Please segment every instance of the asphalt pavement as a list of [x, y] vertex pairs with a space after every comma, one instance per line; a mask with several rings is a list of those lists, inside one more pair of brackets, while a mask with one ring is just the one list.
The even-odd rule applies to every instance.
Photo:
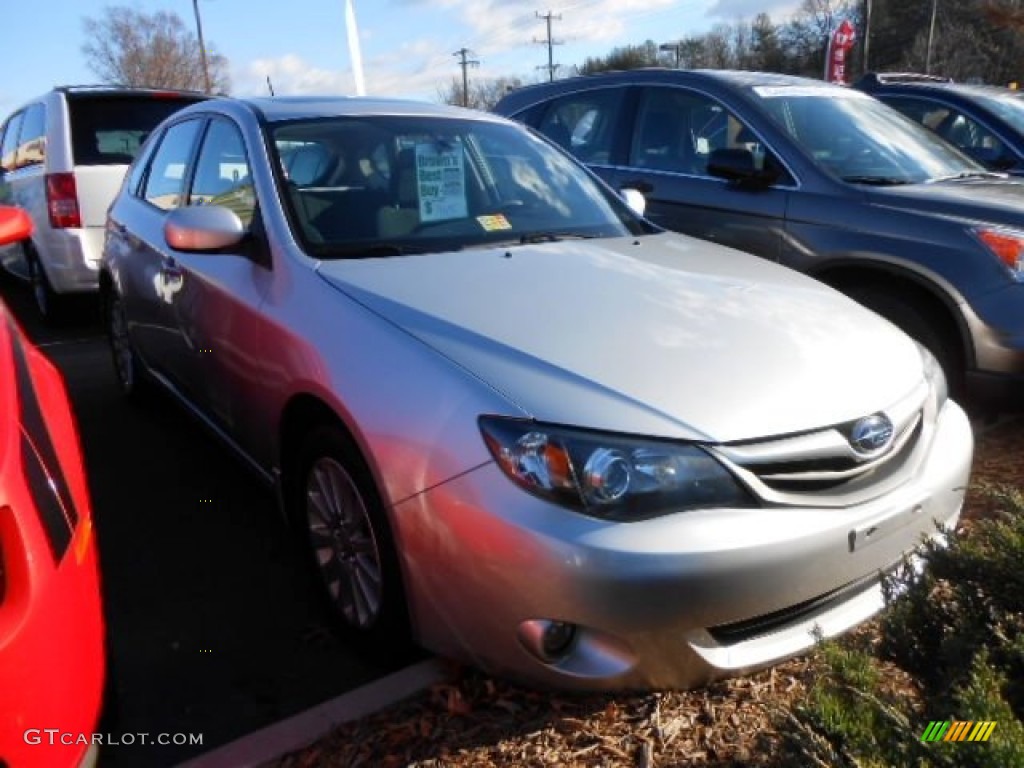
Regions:
[[[109, 351], [100, 323], [88, 320], [53, 329], [39, 324], [26, 285], [2, 277], [0, 293], [30, 337], [63, 372], [77, 419], [90, 487], [99, 548], [109, 646], [111, 694], [101, 732], [119, 743], [102, 750], [99, 766], [170, 766], [312, 707], [398, 669], [407, 659], [364, 659], [334, 636], [271, 493], [182, 409], [167, 398], [157, 397], [142, 406], [123, 401], [117, 389]], [[187, 743], [155, 745], [157, 740]]]

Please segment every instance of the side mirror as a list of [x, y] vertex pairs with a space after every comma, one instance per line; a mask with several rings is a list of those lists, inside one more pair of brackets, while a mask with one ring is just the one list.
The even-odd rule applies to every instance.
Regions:
[[643, 194], [638, 189], [627, 187], [620, 190], [621, 195], [628, 207], [640, 216], [644, 216], [646, 205], [646, 200]]
[[5, 245], [28, 239], [33, 231], [33, 223], [27, 212], [20, 208], [12, 206], [0, 206], [0, 245]]
[[164, 234], [167, 244], [173, 249], [183, 251], [214, 251], [238, 246], [247, 234], [245, 227], [236, 213], [225, 207], [214, 205], [207, 206], [188, 206], [175, 209], [169, 213], [164, 225]]
[[710, 175], [746, 186], [755, 187], [766, 187], [772, 184], [777, 178], [777, 172], [764, 168], [758, 168], [753, 151], [742, 148], [722, 148], [713, 150], [710, 154], [707, 165], [707, 170]]

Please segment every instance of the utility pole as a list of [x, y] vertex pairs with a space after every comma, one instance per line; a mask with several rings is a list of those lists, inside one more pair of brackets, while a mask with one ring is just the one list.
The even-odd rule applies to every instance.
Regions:
[[547, 69], [549, 74], [549, 81], [553, 81], [555, 70], [560, 66], [553, 63], [553, 46], [562, 44], [562, 41], [557, 41], [552, 38], [552, 20], [561, 20], [561, 15], [554, 16], [550, 10], [546, 14], [542, 14], [535, 12], [536, 17], [546, 21], [547, 36], [546, 40], [538, 40], [534, 39], [534, 43], [546, 44], [548, 51], [548, 62], [547, 66], [539, 66], [538, 69]]
[[197, 34], [201, 57], [205, 88], [205, 93], [211, 93], [211, 85], [205, 44], [203, 34], [200, 14], [198, 4], [198, 0], [193, 0], [193, 4], [197, 30]]
[[666, 43], [659, 45], [659, 50], [669, 52], [674, 52], [675, 58], [675, 68], [679, 70], [681, 66], [682, 50], [683, 42], [680, 40], [670, 43]]
[[459, 64], [461, 68], [463, 85], [462, 90], [462, 107], [469, 107], [468, 78], [467, 71], [469, 67], [476, 67], [480, 64], [478, 60], [470, 60], [466, 58], [473, 51], [463, 47], [451, 55], [461, 57]]

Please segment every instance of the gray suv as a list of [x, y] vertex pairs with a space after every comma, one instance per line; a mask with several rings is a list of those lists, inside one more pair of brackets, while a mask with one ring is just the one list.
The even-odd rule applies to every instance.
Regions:
[[636, 70], [569, 79], [524, 88], [508, 94], [494, 110], [529, 124], [579, 158], [613, 187], [638, 189], [647, 197], [647, 217], [661, 226], [748, 251], [813, 275], [882, 314], [928, 347], [941, 362], [956, 393], [973, 393], [985, 405], [1018, 408], [1024, 395], [1024, 183], [988, 171], [932, 133], [862, 92], [806, 79], [763, 73], [716, 71]]

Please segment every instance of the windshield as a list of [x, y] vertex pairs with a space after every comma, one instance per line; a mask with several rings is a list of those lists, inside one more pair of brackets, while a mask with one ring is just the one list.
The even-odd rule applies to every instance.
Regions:
[[878, 184], [906, 184], [985, 173], [985, 169], [928, 130], [872, 97], [857, 91], [823, 85], [756, 87], [752, 89], [770, 115], [822, 168], [841, 179], [853, 183]]
[[299, 238], [309, 252], [322, 258], [391, 255], [575, 238], [611, 237], [650, 232], [653, 228], [634, 214], [622, 202], [565, 155], [518, 126], [468, 119], [384, 116], [326, 118], [285, 123], [271, 127], [284, 193]]

